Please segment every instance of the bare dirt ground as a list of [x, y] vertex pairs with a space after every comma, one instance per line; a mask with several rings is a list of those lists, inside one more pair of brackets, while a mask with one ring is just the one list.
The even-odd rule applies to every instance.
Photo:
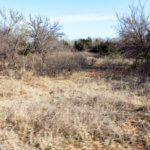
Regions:
[[[0, 149], [5, 150], [67, 150], [122, 150], [126, 149], [133, 150], [150, 150], [150, 102], [149, 81], [139, 87], [135, 76], [130, 76], [125, 79], [121, 70], [121, 74], [115, 74], [118, 72], [110, 71], [110, 67], [89, 70], [85, 71], [75, 72], [71, 75], [67, 77], [60, 76], [55, 78], [43, 77], [37, 77], [32, 75], [32, 72], [24, 72], [22, 78], [18, 80], [14, 78], [13, 72], [9, 71], [9, 75], [4, 75], [1, 71], [0, 78]], [[97, 59], [97, 66], [106, 60]]]

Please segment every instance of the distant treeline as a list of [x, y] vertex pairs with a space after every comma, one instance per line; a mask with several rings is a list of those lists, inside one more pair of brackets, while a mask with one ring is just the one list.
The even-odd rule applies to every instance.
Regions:
[[118, 53], [119, 51], [117, 53], [117, 42], [116, 42], [112, 40], [107, 40], [97, 39], [93, 39], [89, 37], [86, 39], [80, 39], [74, 42], [74, 49], [78, 51], [87, 51], [97, 53], [101, 55], [102, 56], [113, 55]]

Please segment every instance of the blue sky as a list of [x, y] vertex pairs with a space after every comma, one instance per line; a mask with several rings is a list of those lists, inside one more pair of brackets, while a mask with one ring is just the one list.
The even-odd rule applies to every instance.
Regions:
[[[35, 15], [39, 15], [48, 17], [53, 21], [59, 21], [62, 26], [62, 31], [66, 34], [66, 38], [71, 40], [81, 38], [85, 38], [89, 36], [93, 38], [110, 38], [117, 37], [116, 29], [117, 23], [115, 12], [117, 12], [120, 14], [124, 14], [128, 13], [128, 5], [134, 2], [135, 3], [139, 1], [140, 0], [0, 0], [0, 8], [3, 9], [10, 9], [17, 10], [21, 12], [27, 16], [30, 14]], [[150, 12], [149, 8], [150, 4], [149, 0], [148, 0], [146, 8], [146, 12]], [[146, 0], [142, 0], [143, 2]]]

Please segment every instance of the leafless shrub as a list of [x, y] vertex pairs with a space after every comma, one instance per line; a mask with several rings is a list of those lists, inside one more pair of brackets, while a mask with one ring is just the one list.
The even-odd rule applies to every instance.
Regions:
[[15, 54], [18, 52], [16, 51], [20, 49], [22, 45], [21, 44], [24, 39], [24, 36], [22, 31], [23, 19], [23, 15], [20, 13], [16, 11], [11, 10], [8, 12], [0, 10], [0, 44], [1, 42], [0, 51], [2, 57], [3, 55], [3, 59], [5, 59], [9, 57], [10, 60], [10, 58], [14, 61]]
[[69, 52], [58, 52], [60, 53], [55, 53], [52, 55], [47, 55], [47, 57], [45, 57], [45, 63], [43, 64], [41, 64], [41, 62], [39, 58], [36, 59], [35, 63], [35, 67], [36, 74], [46, 75], [51, 76], [55, 76], [61, 74], [68, 73], [77, 70], [79, 70], [87, 68], [88, 64], [88, 63], [85, 57], [80, 54], [77, 54]]
[[[65, 52], [67, 51], [59, 52], [61, 51], [46, 55], [45, 58], [44, 63], [41, 63], [41, 54], [37, 54], [37, 53], [30, 54], [24, 57], [25, 56], [18, 56], [15, 58], [15, 62], [16, 64], [15, 69], [19, 71], [19, 70], [23, 69], [27, 71], [33, 71], [35, 75], [53, 76], [62, 75], [68, 75], [72, 73], [72, 71], [77, 71], [88, 68], [86, 67], [89, 67], [89, 60], [87, 60], [85, 56], [84, 57], [81, 53]], [[12, 69], [12, 68], [8, 66], [8, 69]]]
[[119, 26], [118, 31], [121, 38], [120, 45], [121, 52], [127, 57], [134, 58], [137, 60], [135, 61], [141, 60], [142, 62], [145, 61], [149, 61], [150, 57], [150, 37], [149, 39], [150, 31], [150, 22], [149, 15], [146, 15], [144, 9], [144, 5], [143, 5], [140, 3], [137, 7], [133, 5], [131, 6], [130, 7], [130, 14], [126, 16], [121, 16], [117, 14], [117, 17], [119, 22]]
[[28, 24], [29, 26], [30, 31], [30, 35], [33, 40], [35, 51], [36, 52], [40, 53], [42, 57], [42, 62], [44, 62], [46, 54], [49, 52], [50, 52], [55, 49], [56, 49], [58, 42], [58, 38], [62, 37], [63, 33], [60, 32], [61, 28], [58, 22], [56, 22], [53, 24], [51, 24], [49, 19], [47, 18], [43, 18], [39, 16], [38, 16], [34, 18], [30, 16], [30, 20]]

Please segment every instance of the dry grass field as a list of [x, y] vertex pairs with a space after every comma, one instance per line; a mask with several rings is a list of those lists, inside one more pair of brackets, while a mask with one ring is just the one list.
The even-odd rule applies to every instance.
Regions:
[[[96, 60], [95, 69], [91, 69], [83, 71], [74, 72], [66, 77], [62, 76], [54, 77], [38, 77], [33, 75], [32, 72], [20, 72], [21, 78], [19, 79], [16, 78], [17, 74], [13, 71], [9, 70], [5, 72], [0, 72], [0, 149], [3, 150], [127, 150], [150, 150], [150, 83], [147, 78], [147, 83], [139, 84], [136, 76], [132, 74], [126, 75], [119, 64], [124, 63], [123, 68], [127, 67], [130, 63], [129, 61], [119, 62], [115, 60], [108, 60], [100, 58]], [[114, 66], [118, 66], [115, 71]]]

